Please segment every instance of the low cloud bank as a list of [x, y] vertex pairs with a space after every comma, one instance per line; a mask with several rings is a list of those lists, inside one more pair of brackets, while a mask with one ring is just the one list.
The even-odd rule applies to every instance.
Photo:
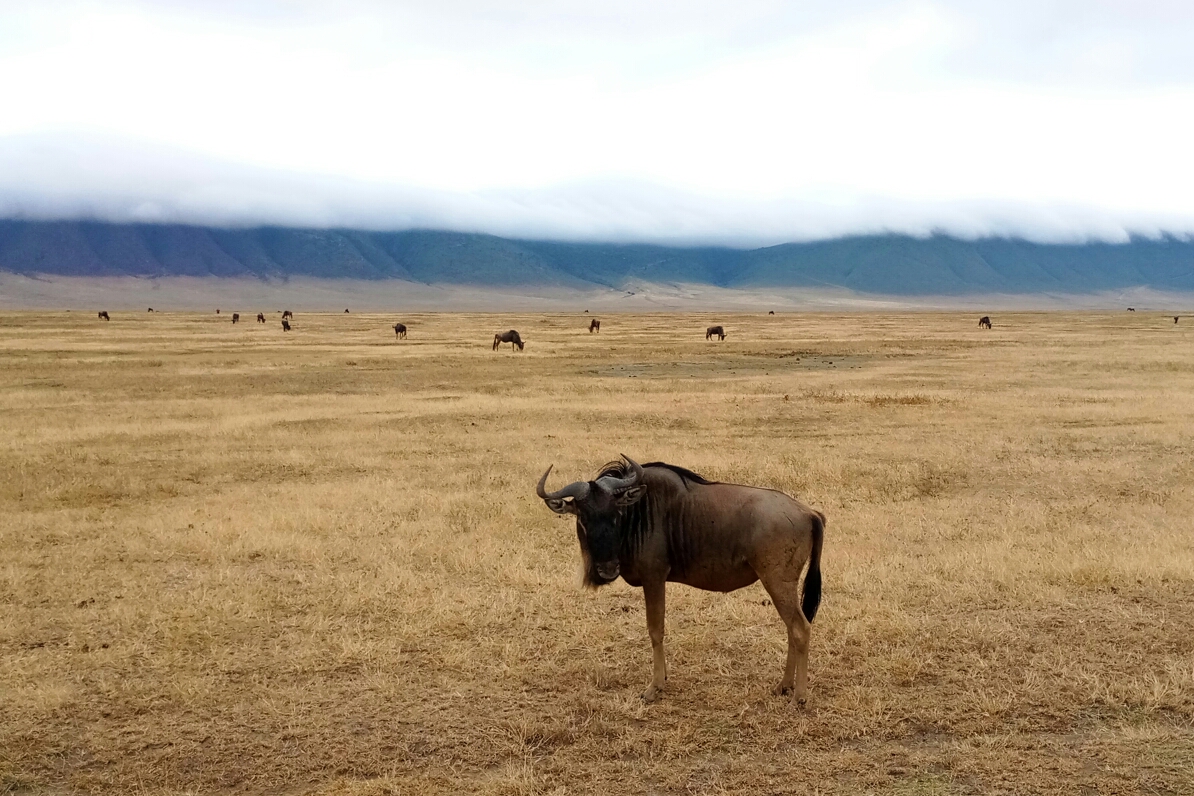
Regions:
[[1032, 204], [981, 200], [919, 201], [872, 196], [745, 199], [696, 193], [639, 180], [613, 178], [538, 189], [455, 192], [280, 171], [220, 161], [159, 146], [110, 137], [60, 134], [0, 138], [0, 217], [35, 220], [86, 219], [114, 222], [178, 223], [237, 227], [263, 225], [383, 230], [430, 229], [487, 233], [516, 238], [681, 244], [712, 244], [749, 247], [886, 232], [925, 236], [939, 232], [966, 239], [985, 237], [1017, 237], [1038, 242], [1126, 241], [1132, 236], [1194, 235], [1194, 218], [1177, 213], [1119, 210], [1068, 204]]

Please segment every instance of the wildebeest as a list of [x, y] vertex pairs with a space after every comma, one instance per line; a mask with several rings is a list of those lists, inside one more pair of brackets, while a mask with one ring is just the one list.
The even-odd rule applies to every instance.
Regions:
[[772, 310], [773, 311], [769, 311], [768, 315], [770, 316], [774, 316], [775, 314], [776, 313]]
[[405, 339], [407, 335], [407, 328], [405, 324], [400, 323], [396, 323], [393, 328], [396, 334], [396, 337]]
[[992, 327], [991, 322], [989, 316], [984, 316], [979, 319], [978, 324], [979, 328], [984, 328], [991, 329]]
[[1136, 311], [1134, 307], [1129, 307], [1128, 306], [1127, 311], [1131, 312], [1135, 312]]
[[110, 321], [110, 317], [107, 311], [99, 311], [98, 314], [98, 318], [106, 321]]
[[[551, 466], [537, 484], [536, 493], [557, 515], [575, 514], [586, 585], [593, 589], [622, 577], [629, 585], [644, 589], [648, 629], [653, 649], [653, 676], [642, 698], [653, 702], [664, 688], [667, 672], [663, 646], [666, 582], [678, 582], [708, 591], [731, 592], [761, 580], [787, 629], [788, 649], [784, 673], [774, 692], [782, 695], [793, 690], [799, 703], [807, 697], [807, 660], [810, 629], [822, 595], [820, 566], [825, 516], [779, 491], [710, 481], [682, 467], [656, 462], [641, 466], [623, 455], [624, 462], [607, 463], [593, 481], [574, 482], [553, 493], [544, 491]], [[798, 581], [807, 561], [808, 567], [802, 592]]]
[[288, 333], [291, 329], [289, 321], [284, 317], [281, 322], [283, 330]]
[[349, 314], [349, 309], [346, 308], [344, 312], [347, 314], [348, 312]]
[[1174, 323], [1177, 324], [1179, 320], [1179, 316], [1174, 316]]
[[239, 321], [239, 313], [234, 312], [232, 316], [232, 323], [235, 324]]
[[262, 324], [266, 323], [266, 320], [264, 314], [259, 312], [257, 315], [257, 321]]
[[712, 326], [707, 328], [706, 339], [709, 340], [716, 335], [720, 340], [724, 340], [726, 336], [726, 333], [720, 324], [719, 326]]
[[589, 333], [600, 332], [600, 321], [595, 318], [591, 320], [589, 327]]
[[152, 313], [154, 312], [153, 308], [151, 307], [147, 309], [147, 312]]
[[509, 330], [509, 331], [495, 334], [494, 338], [493, 347], [494, 351], [498, 350], [500, 344], [505, 343], [511, 343], [513, 352], [515, 345], [520, 351], [524, 349], [524, 343], [516, 330]]
[[282, 315], [282, 319], [293, 319], [293, 313], [289, 310], [285, 310]]
[[218, 307], [216, 310], [216, 314], [220, 314], [220, 310]]

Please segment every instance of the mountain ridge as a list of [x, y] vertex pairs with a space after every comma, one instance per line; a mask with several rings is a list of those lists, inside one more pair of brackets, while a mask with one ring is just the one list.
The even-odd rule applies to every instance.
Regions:
[[290, 278], [400, 280], [427, 284], [566, 288], [617, 288], [636, 281], [664, 284], [701, 284], [730, 289], [835, 288], [881, 295], [970, 295], [986, 293], [1086, 293], [1140, 287], [1163, 291], [1194, 292], [1194, 241], [1170, 237], [1115, 243], [1047, 244], [1012, 238], [961, 239], [943, 235], [921, 238], [894, 234], [857, 236], [752, 249], [528, 240], [441, 230], [378, 231], [271, 227], [238, 228], [75, 221], [0, 220], [0, 270], [21, 275], [85, 276]]

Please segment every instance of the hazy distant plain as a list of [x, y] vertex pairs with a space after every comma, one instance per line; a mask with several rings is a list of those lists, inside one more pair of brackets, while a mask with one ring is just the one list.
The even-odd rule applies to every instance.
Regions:
[[1076, 294], [1062, 293], [897, 296], [861, 293], [832, 287], [810, 288], [727, 289], [706, 284], [630, 282], [618, 289], [519, 285], [454, 285], [395, 280], [323, 279], [305, 277], [271, 280], [250, 278], [184, 277], [112, 277], [30, 276], [0, 272], [0, 310], [55, 309], [94, 312], [104, 309], [143, 313], [150, 306], [157, 311], [236, 311], [241, 313], [274, 312], [287, 308], [306, 311], [490, 312], [591, 311], [626, 313], [674, 311], [758, 312], [777, 311], [861, 311], [940, 310], [1007, 311], [1080, 309], [1125, 310], [1128, 306], [1164, 313], [1194, 313], [1194, 294], [1168, 292], [1142, 288]]

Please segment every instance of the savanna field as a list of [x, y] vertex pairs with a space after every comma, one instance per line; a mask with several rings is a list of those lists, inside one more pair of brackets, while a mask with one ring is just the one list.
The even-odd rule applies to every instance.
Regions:
[[[994, 330], [977, 329], [978, 313], [602, 315], [599, 335], [584, 314], [298, 314], [288, 335], [273, 311], [258, 325], [253, 308], [234, 326], [225, 314], [114, 312], [107, 324], [92, 311], [0, 313], [0, 794], [713, 794], [1194, 793], [1194, 320], [1141, 312], [993, 314]], [[581, 588], [576, 530], [534, 496], [535, 481], [553, 463], [552, 487], [589, 477], [617, 454], [684, 465], [710, 478], [782, 489], [826, 514], [823, 603], [812, 628], [808, 706], [770, 694], [785, 661], [784, 628], [760, 584], [726, 595], [670, 585], [667, 617], [668, 689], [657, 704], [640, 701], [652, 664], [641, 592], [621, 582], [594, 592]], [[526, 352], [491, 351], [493, 333], [514, 327], [527, 339]], [[726, 325], [726, 342], [704, 341], [711, 323]], [[390, 326], [400, 319], [411, 331], [399, 341]]]

